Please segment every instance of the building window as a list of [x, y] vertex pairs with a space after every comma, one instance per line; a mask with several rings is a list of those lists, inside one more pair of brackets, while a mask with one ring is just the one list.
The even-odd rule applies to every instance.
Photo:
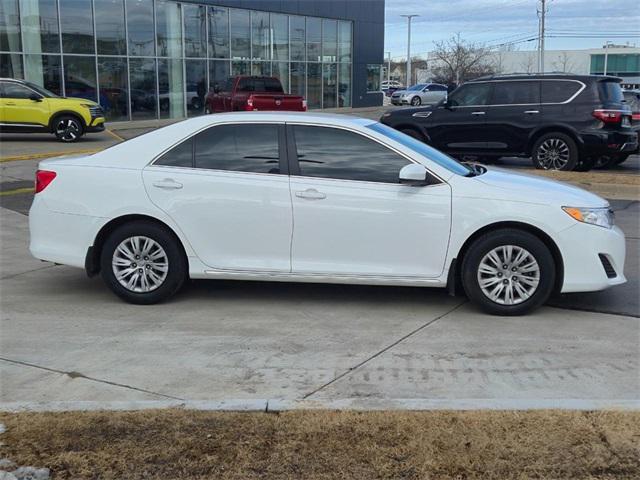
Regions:
[[261, 12], [251, 12], [251, 22], [252, 26], [251, 30], [252, 40], [252, 58], [258, 60], [270, 60], [271, 32], [269, 25], [269, 14]]
[[230, 21], [231, 43], [231, 58], [244, 60], [250, 58], [251, 40], [251, 26], [250, 11], [246, 10], [231, 9], [229, 12]]
[[172, 1], [164, 0], [156, 2], [156, 25], [157, 47], [158, 56], [165, 57], [178, 58], [182, 57], [182, 36], [181, 13], [180, 4]]
[[127, 65], [126, 58], [112, 57], [98, 57], [98, 82], [100, 94], [100, 104], [104, 110], [107, 120], [112, 121], [127, 120], [129, 116], [128, 108], [129, 104], [127, 84]]
[[229, 58], [229, 18], [228, 9], [217, 7], [209, 7], [208, 12], [209, 49], [209, 58]]
[[23, 0], [20, 4], [20, 10], [22, 37], [24, 42], [23, 49], [25, 53], [59, 53], [60, 49], [57, 6], [56, 0]]
[[271, 33], [273, 41], [273, 45], [272, 49], [273, 53], [272, 61], [285, 62], [289, 62], [289, 21], [287, 15], [271, 14], [270, 18], [271, 26]]
[[65, 92], [66, 96], [71, 97], [81, 98], [97, 102], [96, 61], [96, 57], [84, 56], [74, 56], [66, 55], [63, 57], [64, 65], [64, 76]]
[[322, 46], [323, 54], [323, 62], [337, 62], [337, 42], [338, 38], [337, 21], [333, 20], [323, 20], [322, 28], [323, 40], [323, 48]]
[[206, 57], [207, 53], [206, 22], [206, 7], [202, 6], [191, 5], [183, 4], [184, 24], [184, 31], [185, 53], [185, 57]]
[[[126, 3], [128, 42], [129, 55], [142, 56], [152, 56], [155, 54], [154, 19], [154, 4], [153, 0], [128, 0]], [[158, 9], [164, 9], [167, 3], [176, 4], [173, 2], [168, 2], [165, 0], [157, 0], [156, 4]]]
[[367, 64], [367, 93], [376, 92], [381, 91], [381, 65], [373, 64]]
[[157, 118], [157, 95], [156, 62], [154, 59], [140, 58], [131, 58], [129, 61], [129, 70], [131, 105], [131, 118], [135, 120], [152, 119]]
[[290, 26], [289, 24], [290, 38], [291, 61], [306, 61], [306, 36], [305, 17], [290, 16]]
[[22, 51], [21, 40], [19, 15], [18, 0], [2, 0], [0, 3], [0, 50], [4, 51], [17, 52]]
[[351, 58], [352, 32], [351, 22], [345, 21], [339, 21], [338, 44], [338, 62], [351, 62]]
[[94, 6], [96, 19], [100, 19], [96, 23], [96, 38], [98, 54], [109, 55], [126, 55], [126, 41], [124, 15], [124, 4], [123, 0], [94, 0]]
[[24, 77], [23, 73], [22, 62], [22, 54], [9, 53], [11, 54], [0, 54], [0, 77], [20, 79]]
[[27, 54], [25, 57], [25, 79], [43, 87], [48, 90], [58, 95], [62, 95], [61, 63], [61, 59], [59, 55], [47, 55]]
[[322, 21], [318, 18], [306, 18], [306, 27], [307, 62], [320, 62], [322, 59]]
[[64, 53], [89, 54], [95, 53], [92, 4], [85, 0], [59, 0], [61, 32], [62, 32], [62, 48]]

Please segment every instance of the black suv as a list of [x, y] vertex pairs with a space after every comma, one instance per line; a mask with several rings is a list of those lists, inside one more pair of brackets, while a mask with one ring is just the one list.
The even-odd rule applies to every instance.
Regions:
[[384, 113], [381, 122], [412, 136], [456, 157], [474, 156], [482, 162], [504, 156], [531, 156], [536, 168], [556, 170], [588, 170], [603, 156], [625, 157], [638, 149], [638, 135], [631, 127], [631, 110], [624, 100], [619, 78], [607, 76], [569, 75], [563, 74], [523, 75], [487, 76], [465, 83], [450, 94], [447, 100], [431, 107], [399, 109]]

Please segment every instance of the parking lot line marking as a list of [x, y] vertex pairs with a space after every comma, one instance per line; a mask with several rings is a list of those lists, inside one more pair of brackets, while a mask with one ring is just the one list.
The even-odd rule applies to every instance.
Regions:
[[125, 141], [125, 138], [124, 138], [120, 136], [116, 133], [108, 129], [106, 129], [106, 132], [115, 138], [120, 141]]
[[34, 191], [34, 187], [25, 187], [21, 188], [4, 191], [0, 191], [0, 196], [5, 196], [21, 194], [28, 193], [33, 193]]
[[0, 158], [0, 163], [31, 160], [69, 155], [82, 154], [90, 154], [97, 153], [103, 150], [102, 148], [100, 149], [91, 149], [79, 150], [63, 152], [46, 152], [24, 155], [5, 157]]

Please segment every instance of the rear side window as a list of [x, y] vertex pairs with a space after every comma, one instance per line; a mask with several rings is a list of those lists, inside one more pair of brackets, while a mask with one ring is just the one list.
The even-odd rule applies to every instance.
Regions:
[[155, 165], [179, 167], [186, 167], [188, 168], [193, 167], [193, 139], [190, 138], [165, 153], [155, 161]]
[[453, 106], [473, 106], [488, 105], [489, 97], [491, 90], [491, 83], [469, 83], [464, 85], [463, 85], [454, 91], [449, 97], [450, 104]]
[[243, 124], [241, 125], [222, 125], [209, 128], [195, 137], [195, 167], [198, 168], [231, 171], [280, 174], [279, 163], [279, 152], [278, 125], [268, 124]]
[[579, 91], [582, 86], [580, 83], [572, 81], [549, 80], [547, 81], [542, 81], [542, 103], [564, 103], [570, 99]]
[[536, 81], [508, 81], [504, 82], [495, 82], [493, 92], [491, 104], [496, 105], [511, 105], [534, 104], [540, 103], [540, 82]]
[[624, 100], [623, 93], [619, 83], [611, 81], [602, 81], [598, 83], [598, 87], [600, 99], [603, 102], [610, 102], [619, 103]]
[[391, 183], [399, 183], [399, 171], [410, 162], [400, 155], [372, 140], [356, 133], [336, 128], [309, 126], [293, 126], [300, 171], [300, 175], [304, 176], [348, 180]]

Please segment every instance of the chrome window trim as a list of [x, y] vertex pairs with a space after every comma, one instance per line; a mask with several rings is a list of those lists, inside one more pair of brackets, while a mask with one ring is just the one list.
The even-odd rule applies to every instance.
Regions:
[[[572, 102], [586, 88], [586, 84], [580, 80], [570, 79], [533, 79], [529, 80], [525, 79], [511, 79], [507, 80], [498, 80], [474, 81], [466, 84], [492, 83], [503, 82], [532, 81], [557, 81], [572, 82], [580, 84], [581, 86], [578, 91], [567, 100], [563, 102], [530, 103], [516, 104], [496, 104], [474, 105], [454, 106], [454, 108], [476, 108], [491, 107], [514, 106], [546, 105], [563, 105]], [[438, 108], [444, 108], [443, 106]]]

